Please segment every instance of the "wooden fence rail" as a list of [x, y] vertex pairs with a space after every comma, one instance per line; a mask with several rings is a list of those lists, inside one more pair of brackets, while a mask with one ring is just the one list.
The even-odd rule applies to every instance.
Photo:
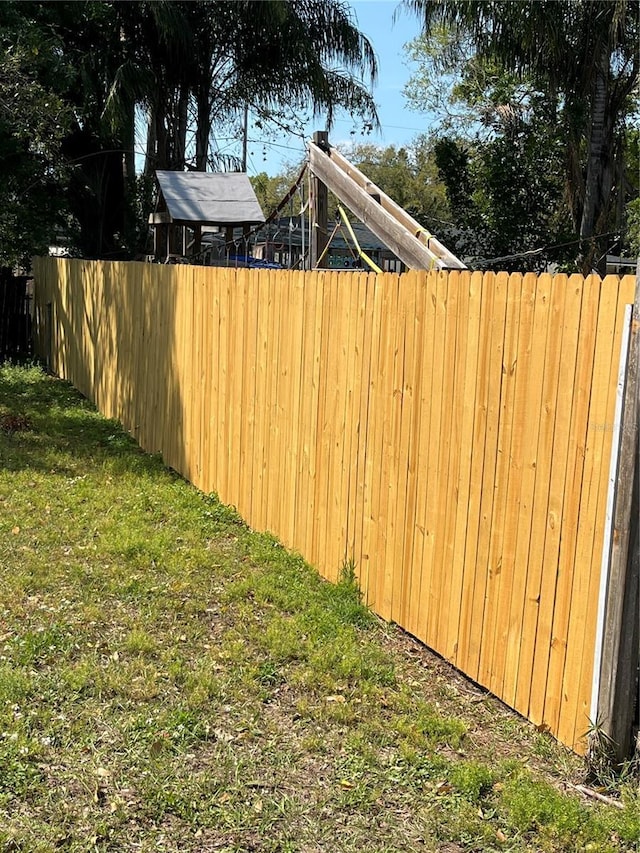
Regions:
[[634, 300], [634, 279], [467, 272], [391, 274], [278, 272], [42, 259], [36, 265], [39, 348], [57, 374], [72, 381], [107, 416], [119, 419], [147, 451], [161, 452], [166, 462], [206, 492], [216, 491], [224, 502], [233, 504], [252, 527], [273, 532], [333, 580], [346, 560], [353, 559], [367, 601], [383, 618], [394, 620], [503, 700], [576, 750], [584, 749], [590, 713], [599, 590], [620, 351], [625, 327], [625, 306]]

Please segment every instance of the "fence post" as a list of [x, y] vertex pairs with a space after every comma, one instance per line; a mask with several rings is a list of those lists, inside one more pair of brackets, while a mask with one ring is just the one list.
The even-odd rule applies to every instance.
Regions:
[[637, 266], [636, 282], [622, 414], [622, 426], [613, 515], [613, 532], [598, 699], [598, 724], [611, 746], [611, 758], [617, 765], [629, 757], [633, 748], [631, 740], [637, 691], [638, 667], [640, 655], [640, 569], [639, 546], [639, 469], [638, 438], [640, 415], [639, 370], [640, 336], [640, 259]]
[[[328, 240], [328, 191], [326, 186], [315, 174], [312, 178], [312, 227], [310, 251], [310, 269], [328, 267], [328, 260], [325, 253]], [[316, 131], [313, 135], [313, 143], [324, 150], [329, 150], [328, 131]]]

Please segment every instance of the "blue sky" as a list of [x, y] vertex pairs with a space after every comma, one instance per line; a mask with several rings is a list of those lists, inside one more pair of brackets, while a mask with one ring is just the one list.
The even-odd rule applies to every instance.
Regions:
[[[378, 59], [379, 69], [378, 81], [373, 92], [378, 107], [382, 130], [369, 136], [351, 135], [352, 123], [348, 116], [339, 117], [330, 133], [330, 141], [334, 144], [351, 141], [358, 142], [366, 141], [381, 145], [392, 144], [400, 145], [405, 144], [426, 129], [426, 117], [409, 110], [406, 106], [402, 90], [411, 73], [402, 46], [420, 34], [418, 17], [399, 8], [399, 1], [392, 0], [351, 0], [358, 27], [371, 40]], [[257, 130], [250, 128], [249, 138], [255, 140], [249, 147], [248, 174], [265, 171], [272, 176], [281, 172], [287, 163], [297, 163], [304, 157], [303, 140], [295, 136], [281, 138], [264, 144], [260, 142]], [[309, 137], [315, 129], [323, 129], [322, 119], [308, 124], [306, 131]], [[395, 9], [399, 9], [395, 23], [393, 18]]]

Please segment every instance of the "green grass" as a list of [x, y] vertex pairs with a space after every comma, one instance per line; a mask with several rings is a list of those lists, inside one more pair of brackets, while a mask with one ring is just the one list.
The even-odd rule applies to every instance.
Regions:
[[564, 787], [581, 774], [581, 762], [471, 685], [397, 629], [381, 623], [362, 606], [352, 565], [345, 565], [341, 582], [333, 587], [269, 535], [254, 533], [214, 496], [202, 495], [152, 457], [142, 453], [116, 423], [103, 419], [73, 389], [36, 368], [0, 367], [0, 851], [311, 851], [628, 851], [640, 849], [640, 795], [631, 778], [621, 788], [624, 810], [578, 798]]

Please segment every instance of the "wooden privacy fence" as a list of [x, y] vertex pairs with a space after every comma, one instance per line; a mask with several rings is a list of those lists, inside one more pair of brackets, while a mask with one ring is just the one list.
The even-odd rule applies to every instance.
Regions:
[[394, 620], [493, 693], [576, 750], [583, 750], [591, 713], [600, 581], [621, 346], [634, 293], [634, 279], [467, 272], [390, 274], [277, 272], [42, 259], [36, 262], [39, 350], [56, 373], [74, 383], [106, 416], [119, 419], [145, 450], [161, 453], [167, 463], [207, 493], [214, 490], [256, 529], [272, 531], [333, 580], [345, 560], [353, 560], [367, 601], [383, 618]]

